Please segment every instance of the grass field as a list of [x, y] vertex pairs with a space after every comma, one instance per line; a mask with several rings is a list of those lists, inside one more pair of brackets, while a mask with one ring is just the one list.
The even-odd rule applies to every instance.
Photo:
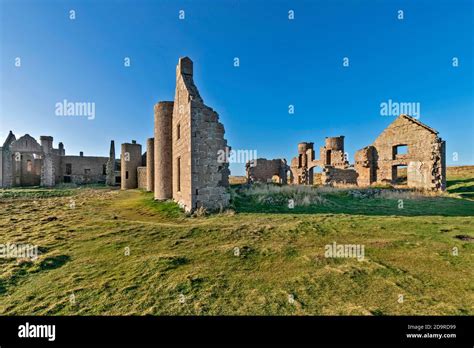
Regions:
[[[151, 194], [138, 190], [122, 191], [99, 187], [0, 190], [0, 244], [25, 243], [38, 245], [40, 254], [37, 260], [0, 258], [0, 315], [317, 315], [429, 315], [474, 315], [474, 171], [473, 167], [456, 167], [448, 172], [448, 192], [438, 197], [403, 191], [280, 187], [267, 185], [246, 189], [238, 185], [232, 187], [233, 207], [223, 213], [201, 216], [187, 216], [172, 202], [155, 203]], [[365, 247], [365, 259], [325, 257], [325, 246], [334, 242], [341, 244], [359, 244]], [[294, 199], [295, 209], [288, 208], [288, 199]]]

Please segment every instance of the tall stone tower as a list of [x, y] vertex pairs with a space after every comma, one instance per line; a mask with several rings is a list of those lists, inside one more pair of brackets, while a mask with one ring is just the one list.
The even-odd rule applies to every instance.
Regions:
[[132, 143], [123, 143], [121, 146], [121, 189], [133, 189], [138, 187], [137, 169], [142, 163], [142, 149], [141, 145], [136, 143], [136, 141], [132, 140]]
[[154, 159], [154, 138], [148, 138], [147, 141], [146, 146], [147, 150], [146, 155], [146, 190], [150, 192], [154, 192], [154, 166], [155, 168]]
[[176, 70], [176, 85], [174, 102], [161, 102], [155, 105], [155, 199], [167, 199], [172, 198], [176, 201], [187, 211], [192, 211], [201, 207], [211, 210], [220, 209], [228, 205], [230, 197], [227, 191], [229, 171], [229, 165], [227, 161], [219, 162], [219, 153], [227, 150], [227, 142], [224, 136], [224, 126], [220, 123], [218, 114], [211, 108], [205, 105], [193, 80], [193, 63], [188, 57], [180, 58]]
[[41, 172], [40, 185], [43, 186], [50, 187], [55, 185], [55, 177], [53, 161], [53, 155], [52, 151], [53, 145], [53, 137], [49, 136], [40, 136], [40, 141], [43, 152], [43, 157], [42, 159], [43, 163], [41, 168]]
[[173, 107], [174, 103], [169, 101], [163, 101], [156, 104], [154, 108], [155, 123], [154, 124], [154, 161], [155, 167], [154, 194], [154, 198], [158, 200], [173, 199], [172, 178], [172, 129]]

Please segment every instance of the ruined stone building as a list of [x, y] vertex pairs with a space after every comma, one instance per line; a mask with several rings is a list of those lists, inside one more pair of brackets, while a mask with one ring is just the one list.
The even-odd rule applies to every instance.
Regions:
[[[417, 120], [407, 115], [401, 115], [387, 127], [372, 144], [356, 152], [354, 165], [349, 164], [344, 151], [344, 136], [326, 138], [324, 146], [319, 149], [319, 159], [315, 159], [314, 142], [303, 142], [298, 144], [298, 155], [291, 160], [289, 182], [295, 184], [312, 185], [314, 178], [314, 168], [321, 167], [321, 182], [325, 185], [355, 185], [363, 187], [375, 184], [405, 185], [412, 188], [432, 190], [446, 190], [445, 142], [438, 136], [438, 132]], [[248, 181], [254, 181], [266, 182], [281, 169], [277, 160], [270, 161], [259, 158], [254, 167], [248, 162], [246, 166]], [[251, 176], [258, 179], [250, 180]]]
[[358, 174], [357, 180], [358, 186], [366, 186], [375, 183], [382, 183], [395, 184], [399, 183], [400, 169], [405, 167], [406, 173], [406, 183], [408, 187], [435, 190], [446, 190], [445, 142], [440, 138], [437, 131], [420, 122], [416, 119], [406, 115], [401, 115], [385, 129], [372, 144], [356, 152], [355, 157], [355, 168]]
[[262, 158], [258, 158], [258, 159], [250, 161], [246, 163], [246, 175], [248, 183], [254, 183], [259, 182], [263, 183], [274, 182], [281, 184], [287, 184], [288, 178], [288, 173], [290, 168], [287, 164], [286, 159], [277, 159], [269, 160]]
[[77, 184], [98, 183], [105, 183], [108, 157], [84, 156], [82, 151], [78, 156], [66, 155], [63, 144], [59, 143], [57, 148], [53, 148], [53, 137], [49, 136], [40, 136], [40, 144], [34, 138], [27, 134], [17, 139], [11, 130], [0, 150], [0, 187], [6, 187], [29, 186], [41, 186], [50, 187], [60, 183], [73, 183]]
[[193, 80], [193, 63], [188, 57], [180, 58], [176, 70], [176, 85], [174, 101], [162, 101], [155, 105], [154, 110], [155, 123], [154, 132], [154, 138], [147, 139], [147, 152], [142, 155], [141, 145], [134, 143], [122, 144], [121, 167], [121, 189], [143, 188], [154, 192], [155, 199], [160, 200], [172, 199], [179, 203], [187, 212], [202, 207], [212, 210], [224, 208], [229, 204], [230, 196], [227, 190], [229, 184], [228, 177], [230, 173], [227, 162], [222, 163], [218, 161], [218, 152], [227, 150], [227, 142], [224, 137], [224, 126], [220, 123], [218, 114], [211, 108], [205, 105]]
[[321, 179], [323, 184], [356, 184], [356, 172], [350, 166], [344, 151], [344, 135], [337, 137], [326, 137], [325, 142], [325, 146], [319, 148], [319, 159], [315, 159], [314, 143], [309, 142], [305, 142], [298, 144], [298, 156], [294, 157], [291, 162], [292, 183], [297, 184], [301, 184], [312, 185], [314, 178], [314, 169], [319, 166], [322, 170]]

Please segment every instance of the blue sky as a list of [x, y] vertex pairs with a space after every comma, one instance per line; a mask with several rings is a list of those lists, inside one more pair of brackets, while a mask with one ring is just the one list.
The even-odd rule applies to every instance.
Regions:
[[[142, 144], [153, 135], [153, 106], [157, 101], [174, 99], [175, 67], [180, 56], [189, 56], [194, 62], [194, 78], [204, 102], [218, 112], [226, 130], [226, 138], [234, 149], [257, 150], [258, 157], [291, 159], [296, 153], [298, 141], [312, 141], [318, 147], [323, 145], [325, 136], [345, 135], [347, 152], [352, 163], [354, 151], [371, 143], [395, 117], [380, 115], [380, 103], [388, 101], [420, 103], [421, 121], [438, 130], [447, 143], [447, 165], [474, 164], [474, 33], [474, 2], [470, 0], [448, 1], [333, 0], [329, 1], [230, 1], [205, 0], [185, 1], [44, 1], [0, 0], [0, 89], [1, 143], [10, 129], [17, 135], [53, 135], [55, 146], [62, 140], [68, 154], [108, 155], [109, 141], [113, 138], [117, 144], [135, 139]], [[64, 100], [96, 103], [96, 118], [90, 121], [85, 117], [59, 117], [55, 115], [55, 104]], [[231, 164], [232, 175], [243, 175], [244, 164]], [[76, 10], [76, 20], [69, 20], [69, 10]], [[131, 67], [124, 67], [124, 57], [131, 57]], [[295, 20], [288, 20], [288, 10], [294, 10]], [[452, 67], [452, 57], [458, 57], [459, 67]], [[15, 57], [21, 57], [21, 67], [15, 67]], [[343, 67], [343, 57], [349, 57], [349, 67]], [[178, 19], [180, 9], [185, 11], [185, 20]], [[403, 10], [404, 20], [397, 19], [398, 10]], [[240, 67], [234, 67], [234, 57], [240, 58]], [[294, 114], [287, 113], [289, 104], [294, 105]], [[453, 161], [453, 152], [458, 152], [458, 161]]]

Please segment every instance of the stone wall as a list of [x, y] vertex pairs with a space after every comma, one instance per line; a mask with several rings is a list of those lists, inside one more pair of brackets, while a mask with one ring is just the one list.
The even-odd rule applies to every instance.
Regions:
[[225, 151], [227, 147], [227, 142], [224, 138], [224, 127], [219, 121], [218, 114], [204, 103], [193, 80], [193, 62], [186, 57], [179, 60], [176, 71], [176, 86], [172, 122], [172, 174], [173, 198], [187, 211], [192, 211], [200, 207], [204, 207], [210, 210], [221, 209], [229, 204], [230, 196], [227, 191], [229, 171], [227, 163], [219, 163], [218, 158], [219, 151]]
[[296, 184], [312, 185], [314, 176], [313, 172], [313, 168], [320, 164], [319, 160], [315, 160], [314, 143], [310, 142], [303, 142], [298, 144], [298, 155], [292, 159], [290, 168], [291, 172], [291, 183]]
[[66, 156], [64, 146], [60, 141], [57, 148], [53, 148], [53, 137], [49, 136], [41, 136], [39, 144], [34, 138], [26, 134], [17, 140], [11, 130], [1, 150], [1, 156], [0, 161], [1, 175], [0, 186], [4, 187], [40, 185], [50, 187], [62, 182], [79, 184], [94, 183], [104, 183], [106, 179], [106, 169], [109, 158], [105, 157], [89, 156], [84, 156], [82, 152], [80, 156]]
[[355, 160], [355, 169], [358, 173], [357, 182], [358, 186], [368, 186], [372, 183], [376, 181], [376, 171], [377, 167], [375, 155], [375, 148], [372, 146], [369, 146], [357, 151], [354, 156]]
[[192, 149], [191, 136], [192, 138], [191, 129], [192, 109], [191, 104], [194, 99], [202, 101], [196, 88], [193, 88], [194, 84], [192, 80], [193, 68], [192, 63], [188, 60], [180, 59], [176, 71], [176, 86], [173, 113], [172, 116], [172, 183], [172, 197], [189, 212], [194, 208], [192, 181], [192, 176], [196, 174], [192, 172], [191, 161]]
[[330, 166], [326, 166], [323, 170], [321, 176], [321, 180], [323, 185], [336, 186], [353, 185], [357, 185], [357, 178], [358, 174], [354, 169], [350, 168], [338, 168]]
[[[409, 187], [433, 190], [445, 190], [446, 184], [445, 143], [442, 139], [438, 137], [438, 132], [415, 119], [406, 115], [401, 115], [386, 128], [372, 144], [374, 153], [374, 165], [376, 169], [374, 181], [380, 183], [397, 184], [397, 167], [403, 166], [407, 166], [407, 183]], [[400, 153], [400, 147], [404, 146], [407, 149], [406, 153]]]
[[246, 174], [248, 183], [259, 182], [264, 182], [262, 183], [272, 182], [272, 178], [275, 176], [278, 176], [278, 183], [287, 184], [287, 173], [290, 168], [289, 167], [285, 159], [277, 159], [269, 160], [262, 158], [258, 158], [258, 159], [251, 161], [246, 164]]
[[164, 101], [156, 104], [154, 107], [154, 162], [155, 167], [154, 172], [155, 177], [154, 182], [154, 198], [158, 200], [173, 199], [173, 164], [172, 141], [172, 127], [174, 102]]
[[106, 183], [106, 169], [109, 158], [107, 157], [85, 156], [72, 156], [68, 155], [61, 157], [60, 165], [61, 171], [64, 175], [64, 182], [78, 184]]
[[147, 188], [147, 167], [142, 166], [137, 168], [137, 186], [139, 189], [143, 189], [146, 190]]

